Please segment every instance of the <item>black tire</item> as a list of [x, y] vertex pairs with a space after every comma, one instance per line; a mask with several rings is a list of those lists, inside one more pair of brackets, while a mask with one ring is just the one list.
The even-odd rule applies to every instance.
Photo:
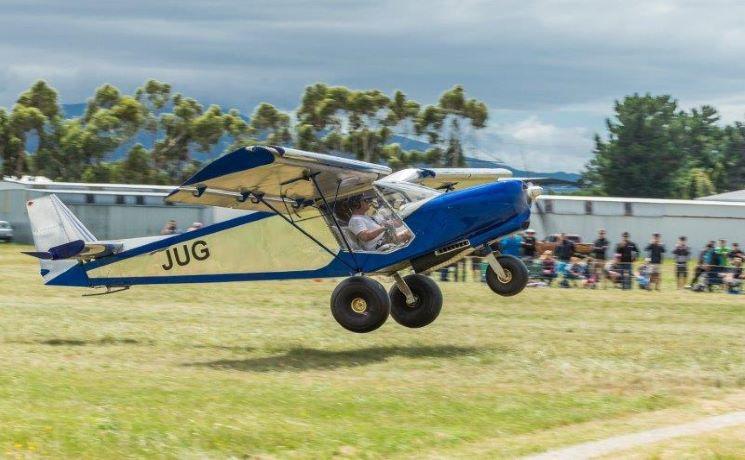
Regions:
[[404, 280], [409, 287], [416, 298], [416, 303], [410, 306], [406, 302], [406, 298], [395, 283], [391, 288], [389, 292], [391, 304], [391, 315], [397, 323], [406, 327], [413, 328], [418, 328], [423, 327], [433, 322], [438, 316], [442, 307], [443, 299], [441, 291], [438, 285], [430, 278], [424, 275], [418, 274], [414, 274], [404, 277]]
[[521, 292], [527, 284], [529, 276], [527, 267], [521, 260], [513, 256], [503, 255], [505, 256], [498, 256], [497, 260], [505, 272], [508, 280], [499, 280], [496, 274], [491, 267], [488, 267], [486, 274], [486, 282], [492, 291], [502, 296], [513, 296]]
[[372, 331], [380, 327], [388, 318], [390, 311], [390, 300], [383, 286], [375, 280], [362, 276], [355, 276], [344, 280], [336, 287], [331, 296], [331, 312], [336, 321], [347, 330], [358, 333], [364, 333]]

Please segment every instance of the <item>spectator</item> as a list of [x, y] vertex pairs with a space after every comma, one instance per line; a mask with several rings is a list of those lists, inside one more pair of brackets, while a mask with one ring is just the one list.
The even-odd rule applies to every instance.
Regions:
[[605, 229], [600, 229], [598, 232], [598, 238], [593, 243], [592, 253], [595, 261], [595, 271], [599, 281], [604, 269], [607, 256], [607, 251], [610, 244], [606, 237], [606, 233]]
[[570, 281], [576, 283], [577, 280], [583, 279], [583, 269], [579, 262], [579, 258], [575, 257], [571, 257], [568, 265], [565, 270], [563, 279], [560, 285], [566, 288], [570, 287]]
[[682, 289], [686, 284], [688, 273], [688, 264], [691, 252], [687, 244], [687, 239], [685, 236], [681, 236], [672, 252], [675, 259], [675, 273], [677, 284], [677, 289]]
[[651, 290], [650, 279], [651, 281], [652, 269], [651, 258], [645, 258], [643, 263], [639, 267], [636, 276], [637, 281], [640, 288], [647, 290]]
[[715, 246], [715, 241], [709, 241], [704, 248], [700, 252], [698, 258], [696, 267], [694, 272], [694, 276], [691, 281], [690, 286], [695, 286], [698, 282], [700, 277], [704, 272], [708, 271], [708, 264], [710, 264], [712, 258], [712, 254]]
[[633, 263], [639, 255], [639, 251], [637, 245], [633, 242], [629, 240], [629, 232], [623, 232], [621, 242], [616, 247], [616, 251], [621, 257], [620, 258], [622, 278], [622, 289], [631, 289], [631, 278], [633, 274]]
[[606, 237], [606, 232], [604, 229], [600, 229], [598, 233], [598, 238], [594, 241], [593, 246], [592, 253], [595, 259], [595, 260], [605, 262], [607, 254], [607, 250], [610, 244]]
[[575, 251], [575, 245], [570, 239], [566, 238], [565, 233], [560, 233], [555, 247], [554, 253], [559, 262], [558, 265], [558, 272], [562, 274], [573, 256]]
[[650, 259], [650, 291], [653, 284], [656, 291], [659, 291], [661, 278], [660, 274], [662, 261], [663, 261], [663, 256], [666, 251], [665, 247], [661, 242], [661, 238], [659, 233], [654, 233], [650, 244], [646, 246], [645, 251], [647, 251]]
[[161, 231], [161, 235], [172, 235], [181, 233], [178, 230], [176, 222], [174, 219], [170, 219], [164, 226]]
[[520, 257], [521, 253], [522, 237], [518, 234], [515, 233], [504, 238], [499, 242], [499, 250], [502, 255], [511, 255], [516, 257]]
[[731, 270], [724, 277], [724, 282], [727, 287], [728, 292], [734, 294], [739, 294], [741, 291], [741, 287], [745, 278], [745, 274], [742, 267], [743, 259], [737, 257], [733, 259]]
[[200, 222], [193, 222], [193, 224], [189, 227], [187, 228], [187, 232], [201, 229], [202, 227], [203, 229], [203, 224]]
[[736, 258], [739, 258], [745, 260], [745, 252], [744, 252], [740, 249], [739, 244], [736, 242], [732, 244], [732, 249], [728, 256], [729, 260], [732, 261]]
[[556, 268], [556, 264], [551, 250], [547, 250], [540, 256], [541, 262], [541, 276], [548, 283], [549, 287], [553, 281], [557, 276]]
[[605, 276], [605, 280], [610, 280], [614, 285], [618, 283], [622, 283], [622, 275], [621, 254], [615, 254], [613, 259], [607, 262], [604, 267], [603, 271]]
[[583, 270], [583, 279], [582, 283], [583, 287], [588, 288], [595, 288], [598, 278], [598, 273], [596, 263], [592, 257], [587, 257], [582, 264]]
[[535, 258], [536, 248], [536, 244], [535, 231], [530, 228], [526, 230], [521, 244], [522, 248], [522, 254], [525, 259], [529, 259], [530, 262]]
[[732, 250], [731, 248], [727, 247], [725, 239], [719, 239], [719, 245], [715, 248], [716, 260], [715, 264], [718, 269], [725, 268], [729, 265], [729, 255]]

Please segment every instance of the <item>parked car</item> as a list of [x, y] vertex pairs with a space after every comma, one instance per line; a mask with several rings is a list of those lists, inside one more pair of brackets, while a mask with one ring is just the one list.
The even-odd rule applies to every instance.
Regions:
[[4, 221], [0, 221], [0, 240], [7, 242], [11, 242], [13, 238], [13, 231], [12, 227], [8, 222]]
[[[583, 243], [580, 236], [575, 234], [567, 234], [564, 236], [575, 243], [575, 253], [584, 256], [591, 254], [593, 246], [593, 243]], [[559, 236], [559, 234], [550, 234], [543, 240], [537, 242], [536, 245], [537, 254], [542, 254], [544, 251], [549, 250], [554, 251], [556, 247]]]

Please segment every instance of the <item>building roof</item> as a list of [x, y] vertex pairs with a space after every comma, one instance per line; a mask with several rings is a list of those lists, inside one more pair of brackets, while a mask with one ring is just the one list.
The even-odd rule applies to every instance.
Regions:
[[73, 193], [74, 191], [91, 193], [108, 192], [117, 192], [120, 194], [133, 194], [140, 193], [149, 194], [153, 193], [158, 194], [167, 194], [175, 188], [174, 186], [148, 185], [132, 184], [90, 183], [54, 182], [43, 176], [23, 176], [22, 178], [10, 177], [6, 176], [2, 178], [3, 182], [20, 185], [27, 189], [38, 190], [53, 191], [56, 193]]
[[706, 201], [717, 201], [740, 202], [745, 202], [745, 189], [742, 190], [729, 192], [709, 196], [705, 197], [697, 198], [697, 200]]
[[540, 195], [539, 200], [555, 200], [578, 201], [607, 202], [623, 202], [638, 203], [661, 204], [683, 204], [706, 205], [741, 206], [745, 206], [745, 202], [704, 200], [691, 200], [669, 199], [627, 197], [582, 196], [577, 195]]

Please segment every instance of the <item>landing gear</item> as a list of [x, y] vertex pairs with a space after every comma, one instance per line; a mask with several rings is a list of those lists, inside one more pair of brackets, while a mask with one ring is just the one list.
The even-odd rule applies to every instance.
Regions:
[[486, 282], [493, 292], [502, 296], [514, 296], [523, 290], [527, 284], [529, 275], [527, 268], [521, 260], [513, 256], [504, 255], [498, 256], [491, 252], [486, 258], [489, 264], [486, 274]]
[[389, 315], [391, 306], [389, 297], [384, 288], [379, 282], [364, 276], [356, 276], [343, 280], [335, 289], [331, 297], [331, 308], [332, 314], [338, 323], [347, 330], [358, 333], [364, 333], [372, 331], [378, 328], [385, 322]]
[[403, 278], [396, 272], [394, 278], [396, 282], [391, 288], [389, 292], [391, 304], [391, 314], [396, 322], [406, 327], [413, 328], [419, 328], [427, 325], [434, 321], [441, 311], [443, 300], [441, 291], [435, 282], [429, 277], [419, 274], [412, 274]]

